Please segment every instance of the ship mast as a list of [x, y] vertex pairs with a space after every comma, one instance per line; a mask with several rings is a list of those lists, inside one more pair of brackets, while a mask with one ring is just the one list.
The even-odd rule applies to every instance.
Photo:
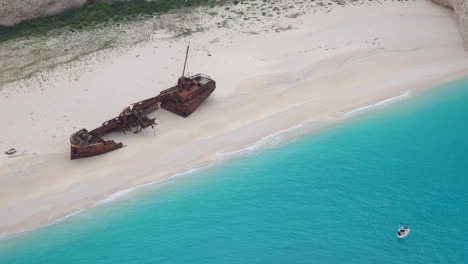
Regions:
[[185, 72], [187, 61], [189, 49], [190, 42], [187, 47], [185, 60], [183, 70], [182, 77], [186, 76], [185, 75]]

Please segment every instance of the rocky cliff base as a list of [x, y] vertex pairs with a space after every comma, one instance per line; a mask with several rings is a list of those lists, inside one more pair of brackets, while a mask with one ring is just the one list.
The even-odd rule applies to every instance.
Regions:
[[453, 9], [459, 28], [462, 37], [464, 41], [464, 47], [468, 52], [468, 0], [431, 0], [439, 4]]

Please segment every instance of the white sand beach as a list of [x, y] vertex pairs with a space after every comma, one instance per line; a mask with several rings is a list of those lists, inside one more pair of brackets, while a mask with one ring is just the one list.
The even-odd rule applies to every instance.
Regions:
[[[65, 64], [41, 75], [33, 80], [15, 81], [4, 86], [0, 92], [0, 110], [3, 114], [0, 141], [0, 233], [6, 234], [30, 230], [49, 224], [65, 216], [89, 207], [119, 191], [166, 178], [178, 173], [209, 164], [216, 153], [233, 151], [244, 148], [271, 134], [310, 121], [325, 125], [347, 118], [346, 113], [391, 98], [410, 93], [414, 96], [433, 86], [468, 75], [468, 57], [451, 11], [429, 1], [417, 0], [406, 2], [388, 2], [357, 6], [349, 5], [328, 11], [270, 18], [270, 24], [254, 24], [248, 28], [217, 27], [182, 38], [162, 40], [156, 37], [129, 48], [98, 52], [85, 56], [71, 66]], [[126, 147], [104, 155], [70, 161], [69, 135], [82, 128], [94, 129], [132, 103], [155, 95], [174, 84], [182, 71], [185, 48], [190, 40], [189, 72], [209, 74], [217, 81], [217, 89], [192, 115], [185, 119], [164, 110], [159, 110], [152, 114], [158, 124], [155, 130], [147, 129], [140, 133], [114, 133], [104, 138], [123, 142]], [[2, 152], [14, 147], [22, 156], [10, 158]]]

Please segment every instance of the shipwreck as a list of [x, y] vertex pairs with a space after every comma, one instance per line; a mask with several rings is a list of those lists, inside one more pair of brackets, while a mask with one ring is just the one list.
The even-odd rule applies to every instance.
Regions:
[[175, 86], [160, 92], [157, 96], [134, 103], [127, 107], [116, 117], [104, 122], [101, 126], [90, 131], [82, 129], [74, 133], [70, 136], [71, 153], [71, 160], [103, 154], [124, 147], [122, 142], [117, 143], [112, 140], [105, 140], [101, 137], [111, 132], [118, 131], [124, 132], [133, 130], [137, 133], [148, 127], [153, 127], [156, 125], [155, 118], [149, 118], [147, 115], [161, 108], [183, 117], [187, 117], [196, 110], [201, 103], [216, 89], [216, 82], [209, 76], [202, 74], [198, 74], [190, 76], [185, 76], [185, 71], [189, 49], [188, 45], [182, 75]]

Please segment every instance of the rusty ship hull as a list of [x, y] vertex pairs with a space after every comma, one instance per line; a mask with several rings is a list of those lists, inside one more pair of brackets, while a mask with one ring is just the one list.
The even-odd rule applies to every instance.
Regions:
[[[211, 79], [205, 76], [201, 75], [197, 75], [192, 77], [193, 79], [189, 79], [190, 86], [186, 89], [172, 96], [170, 96], [164, 99], [161, 104], [161, 107], [166, 110], [174, 113], [183, 117], [187, 117], [196, 110], [207, 97], [214, 91], [216, 87], [216, 83]], [[194, 78], [196, 80], [195, 85], [192, 81]]]
[[85, 129], [83, 129], [71, 135], [70, 139], [71, 151], [71, 160], [76, 159], [88, 157], [106, 153], [123, 147], [123, 143], [117, 143], [112, 140], [106, 141], [97, 136], [90, 133]]
[[71, 160], [103, 154], [123, 147], [123, 143], [117, 143], [111, 140], [105, 141], [101, 137], [111, 132], [120, 131], [126, 132], [136, 127], [135, 134], [145, 128], [156, 125], [155, 119], [150, 119], [147, 115], [161, 108], [169, 111], [185, 118], [195, 111], [203, 102], [216, 88], [216, 82], [208, 76], [199, 74], [188, 77], [183, 76], [179, 78], [177, 85], [168, 89], [162, 91], [159, 95], [133, 104], [126, 108], [116, 117], [105, 122], [100, 127], [88, 132], [85, 128], [71, 135], [70, 139], [71, 151]]

